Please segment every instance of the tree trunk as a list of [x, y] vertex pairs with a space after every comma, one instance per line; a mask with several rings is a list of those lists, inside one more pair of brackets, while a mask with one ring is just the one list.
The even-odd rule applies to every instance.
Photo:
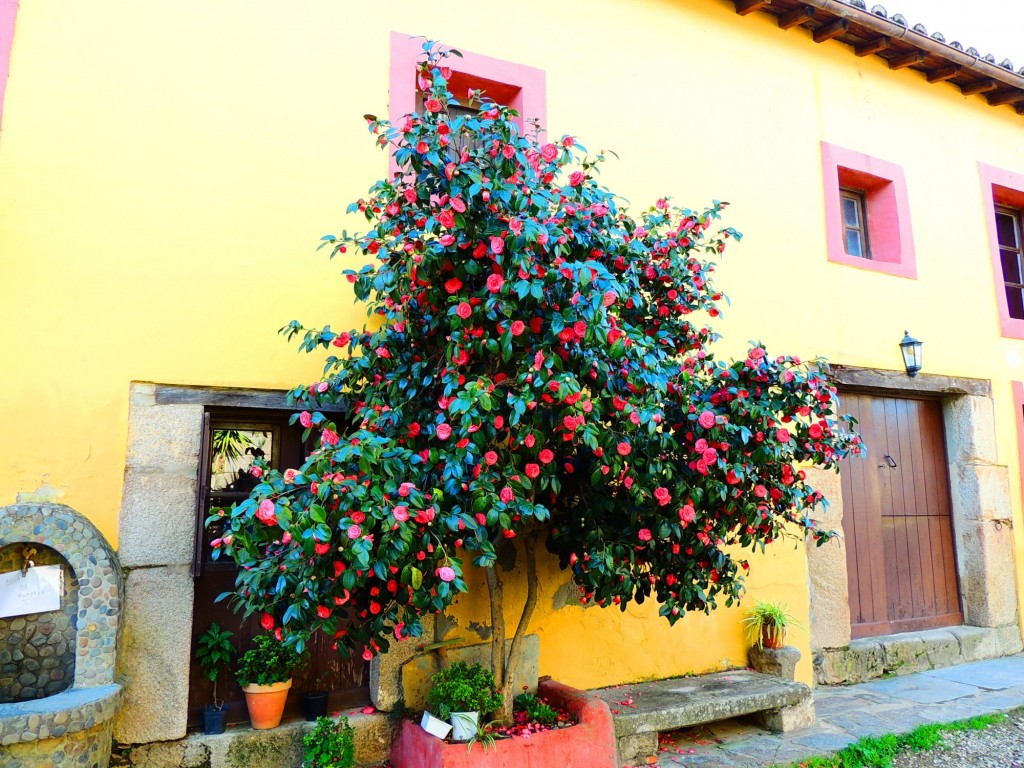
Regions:
[[513, 722], [512, 713], [515, 678], [521, 659], [523, 641], [537, 603], [537, 576], [536, 553], [537, 533], [529, 530], [523, 537], [526, 560], [527, 582], [527, 596], [506, 657], [505, 650], [506, 630], [505, 626], [502, 583], [494, 565], [486, 570], [491, 607], [492, 636], [491, 641], [492, 670], [502, 693], [502, 707], [493, 714], [502, 725], [509, 725]]

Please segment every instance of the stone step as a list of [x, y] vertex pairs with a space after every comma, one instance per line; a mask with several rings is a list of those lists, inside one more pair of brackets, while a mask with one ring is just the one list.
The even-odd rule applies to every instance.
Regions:
[[595, 692], [611, 709], [618, 746], [620, 763], [633, 763], [657, 752], [657, 733], [747, 715], [758, 714], [763, 725], [773, 730], [786, 731], [811, 724], [814, 720], [813, 701], [810, 688], [804, 684], [748, 670], [735, 670], [726, 672], [604, 688]]

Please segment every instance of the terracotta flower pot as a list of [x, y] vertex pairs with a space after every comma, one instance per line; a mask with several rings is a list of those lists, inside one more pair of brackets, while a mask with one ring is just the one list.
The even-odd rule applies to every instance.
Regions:
[[784, 628], [778, 628], [774, 625], [765, 624], [762, 628], [761, 640], [763, 648], [776, 649], [782, 648], [785, 644], [786, 632]]
[[292, 683], [290, 679], [284, 682], [268, 685], [250, 685], [242, 687], [245, 695], [252, 728], [259, 730], [275, 728], [280, 724], [288, 693]]

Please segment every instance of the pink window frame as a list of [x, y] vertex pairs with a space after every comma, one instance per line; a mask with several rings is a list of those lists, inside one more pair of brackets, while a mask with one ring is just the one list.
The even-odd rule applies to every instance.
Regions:
[[[900, 165], [821, 141], [824, 187], [827, 257], [830, 262], [911, 279], [917, 279], [916, 259], [911, 226], [909, 200], [904, 172]], [[840, 187], [852, 188], [864, 192], [870, 259], [846, 254]]]
[[1017, 381], [1011, 381], [1012, 385], [1015, 414], [1015, 422], [1017, 429], [1018, 451], [1019, 464], [1018, 464], [1020, 487], [1021, 485], [1021, 497], [1024, 498], [1024, 383]]
[[[541, 126], [546, 126], [546, 79], [544, 70], [473, 53], [458, 47], [462, 57], [451, 56], [447, 62], [463, 82], [468, 82], [487, 93], [500, 94], [504, 103], [519, 113], [517, 123], [522, 130], [527, 124], [526, 120], [537, 120]], [[417, 111], [417, 90], [415, 73], [423, 52], [423, 38], [392, 31], [390, 37], [390, 81], [389, 118], [392, 124], [398, 124], [404, 116]], [[398, 170], [392, 153], [389, 166], [392, 173]], [[456, 98], [465, 95], [453, 92]]]
[[979, 163], [979, 173], [983, 188], [982, 201], [988, 235], [997, 307], [1000, 321], [1001, 335], [1005, 337], [1024, 339], [1024, 319], [1011, 318], [1006, 298], [996, 223], [996, 206], [1000, 205], [1024, 210], [1024, 175]]
[[18, 9], [19, 0], [0, 0], [0, 127], [2, 127], [4, 99], [9, 72], [10, 62], [15, 23], [15, 19]]

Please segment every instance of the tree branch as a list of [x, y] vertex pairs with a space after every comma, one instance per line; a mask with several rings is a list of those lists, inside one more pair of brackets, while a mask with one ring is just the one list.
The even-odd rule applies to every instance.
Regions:
[[505, 627], [503, 596], [503, 584], [497, 572], [497, 563], [485, 568], [489, 597], [491, 617], [491, 669], [496, 681], [499, 682], [504, 679], [505, 673], [504, 661]]

